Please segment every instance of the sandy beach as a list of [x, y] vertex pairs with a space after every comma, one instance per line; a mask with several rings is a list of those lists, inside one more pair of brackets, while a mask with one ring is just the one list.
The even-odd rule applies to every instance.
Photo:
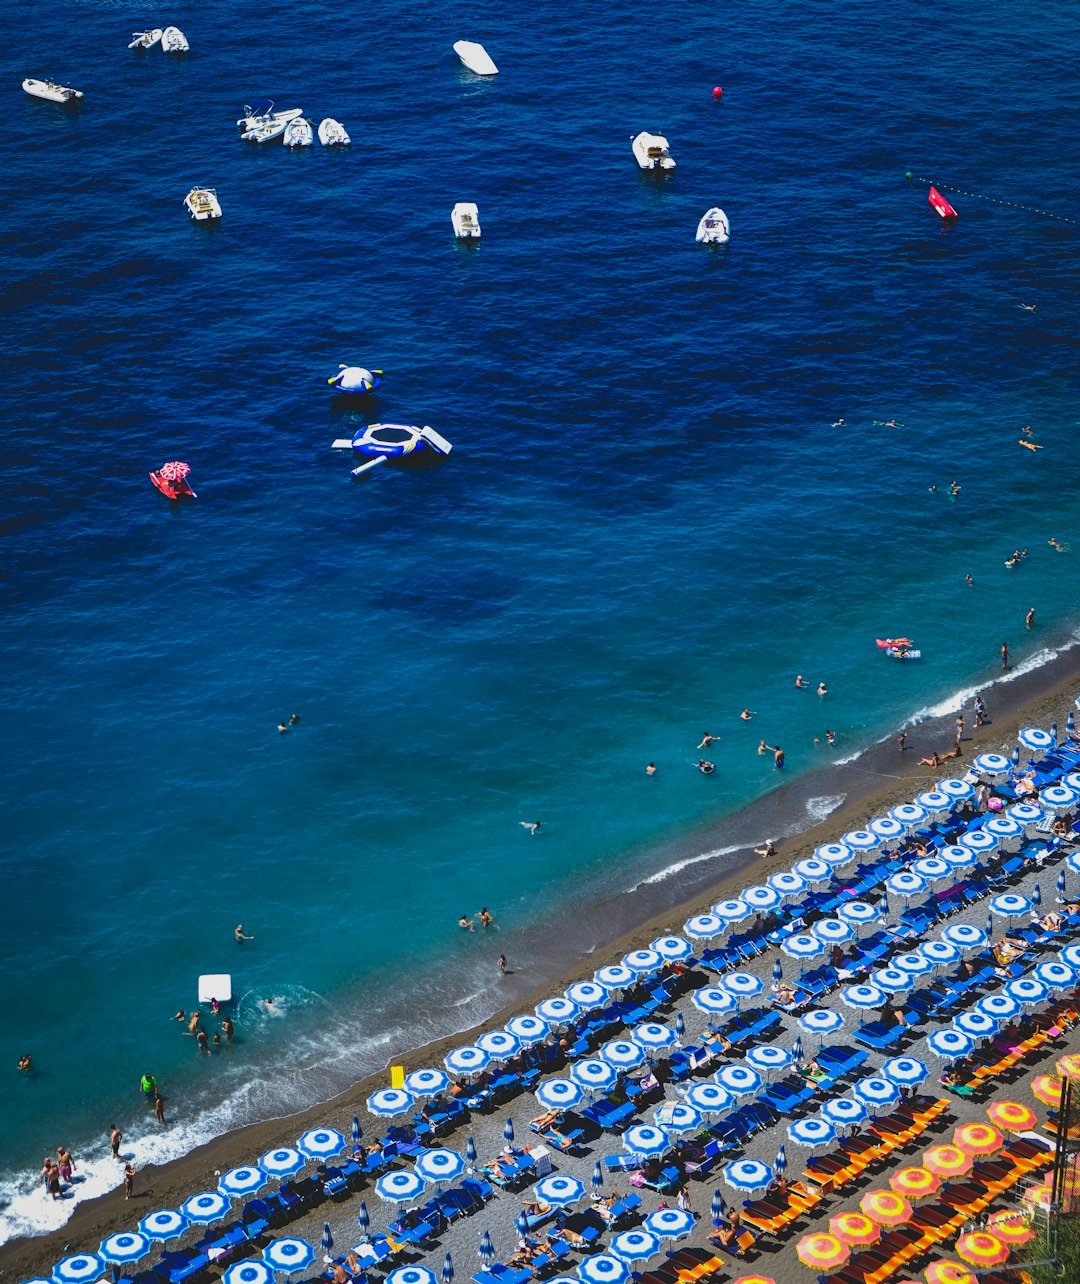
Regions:
[[[962, 759], [935, 770], [917, 766], [917, 759], [934, 749], [944, 753], [952, 743], [952, 714], [910, 728], [905, 753], [891, 738], [850, 763], [830, 767], [779, 789], [724, 823], [672, 845], [672, 861], [700, 854], [732, 840], [731, 831], [774, 837], [802, 809], [805, 796], [845, 796], [843, 804], [813, 827], [777, 841], [778, 855], [765, 864], [746, 851], [717, 876], [717, 861], [690, 863], [678, 874], [597, 907], [591, 917], [598, 937], [606, 924], [609, 932], [593, 951], [554, 974], [542, 978], [512, 974], [498, 982], [499, 1009], [480, 1029], [498, 1027], [511, 1016], [661, 934], [680, 931], [685, 918], [806, 853], [919, 792], [953, 769], [958, 776], [973, 753], [994, 749], [1010, 751], [1020, 726], [1062, 724], [1080, 687], [1080, 654], [1074, 647], [1043, 667], [1009, 682], [983, 687], [991, 721], [973, 732], [969, 712]], [[388, 1082], [385, 1072], [359, 1080], [349, 1091], [292, 1118], [271, 1120], [224, 1135], [167, 1166], [144, 1168], [137, 1176], [135, 1201], [126, 1203], [120, 1190], [77, 1206], [67, 1226], [49, 1236], [13, 1241], [0, 1248], [0, 1278], [14, 1280], [47, 1273], [65, 1252], [94, 1250], [106, 1233], [132, 1227], [139, 1217], [156, 1208], [174, 1207], [194, 1191], [215, 1187], [219, 1172], [248, 1161], [277, 1144], [290, 1144], [310, 1125], [332, 1125], [348, 1133], [351, 1118], [371, 1092]], [[448, 1049], [472, 1040], [466, 1032], [421, 1047], [395, 1049], [388, 1062], [410, 1069], [440, 1064]], [[476, 1124], [463, 1126], [444, 1143], [463, 1148], [466, 1131], [480, 1131]], [[530, 1106], [510, 1105], [522, 1119]]]

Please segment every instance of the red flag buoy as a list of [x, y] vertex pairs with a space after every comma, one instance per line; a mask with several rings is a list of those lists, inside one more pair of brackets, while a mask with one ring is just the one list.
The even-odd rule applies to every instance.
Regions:
[[714, 99], [718, 99], [722, 97], [723, 93], [723, 89], [719, 86], [715, 86], [712, 91], [712, 95]]

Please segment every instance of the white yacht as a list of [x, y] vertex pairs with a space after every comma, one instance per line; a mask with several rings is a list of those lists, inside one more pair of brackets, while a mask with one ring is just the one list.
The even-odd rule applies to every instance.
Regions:
[[451, 219], [455, 236], [459, 239], [471, 239], [480, 238], [481, 230], [478, 217], [478, 208], [475, 203], [465, 202], [459, 202], [452, 208]]
[[290, 148], [311, 146], [313, 141], [313, 131], [310, 123], [304, 117], [297, 117], [287, 122], [283, 135], [283, 145]]
[[182, 53], [189, 52], [190, 46], [184, 34], [175, 26], [169, 26], [163, 30], [161, 37], [161, 48], [164, 53]]
[[206, 221], [217, 220], [222, 217], [222, 210], [215, 189], [208, 187], [193, 187], [184, 199], [184, 203], [193, 219], [197, 221]]
[[661, 135], [643, 131], [632, 139], [632, 147], [635, 159], [642, 170], [669, 170], [675, 168], [675, 160], [670, 156], [668, 140]]
[[273, 118], [254, 125], [244, 131], [240, 136], [243, 141], [260, 144], [270, 142], [281, 137], [291, 121], [279, 118]]
[[729, 239], [729, 222], [726, 215], [720, 207], [713, 207], [704, 214], [699, 222], [696, 234], [696, 239], [698, 243], [715, 244], [726, 243]]
[[482, 44], [472, 41], [460, 40], [454, 43], [453, 48], [464, 65], [471, 71], [478, 75], [493, 75], [498, 74], [498, 68]]
[[351, 141], [350, 136], [340, 122], [332, 118], [324, 118], [320, 124], [318, 130], [318, 135], [320, 143], [325, 146], [344, 145], [349, 145]]
[[160, 42], [164, 31], [158, 27], [144, 32], [134, 32], [133, 37], [128, 46], [129, 49], [148, 50]]
[[75, 103], [83, 98], [83, 92], [69, 87], [64, 87], [49, 79], [25, 78], [22, 83], [22, 87], [26, 93], [37, 98], [57, 103], [66, 104]]

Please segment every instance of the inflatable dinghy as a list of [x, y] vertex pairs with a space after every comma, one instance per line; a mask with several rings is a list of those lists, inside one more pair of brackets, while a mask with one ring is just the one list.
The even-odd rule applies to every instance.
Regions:
[[485, 76], [498, 74], [498, 69], [482, 44], [472, 41], [460, 40], [454, 43], [453, 48], [462, 62], [468, 69], [476, 74]]

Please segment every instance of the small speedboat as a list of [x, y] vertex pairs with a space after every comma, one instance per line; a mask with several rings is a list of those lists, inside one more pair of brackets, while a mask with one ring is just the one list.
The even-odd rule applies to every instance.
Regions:
[[328, 384], [341, 392], [351, 394], [364, 394], [372, 392], [380, 385], [382, 371], [340, 364], [337, 374], [327, 380]]
[[166, 497], [173, 500], [183, 497], [197, 497], [187, 480], [190, 469], [189, 464], [178, 461], [172, 461], [165, 464], [158, 470], [150, 472], [149, 477], [153, 485]]
[[297, 117], [286, 123], [283, 135], [283, 146], [292, 148], [312, 146], [313, 141], [313, 131], [310, 123], [304, 117]]
[[194, 220], [199, 221], [216, 220], [222, 218], [222, 209], [214, 188], [206, 187], [193, 187], [184, 199], [185, 204]]
[[318, 128], [318, 135], [320, 143], [325, 146], [349, 145], [351, 141], [350, 136], [340, 122], [332, 118], [324, 118]]
[[57, 103], [68, 104], [76, 103], [84, 97], [83, 92], [69, 87], [62, 86], [49, 79], [25, 78], [22, 83], [22, 87], [26, 93], [40, 99]]
[[175, 26], [169, 26], [162, 31], [161, 38], [161, 48], [164, 53], [182, 53], [189, 52], [190, 46], [184, 34]]
[[729, 239], [729, 223], [726, 215], [720, 207], [713, 207], [706, 212], [699, 222], [696, 234], [696, 242], [708, 244], [719, 244], [726, 243]]
[[478, 75], [493, 75], [498, 74], [498, 69], [482, 44], [472, 41], [460, 40], [454, 43], [453, 48], [464, 65], [471, 71]]
[[481, 237], [481, 229], [478, 217], [478, 208], [475, 203], [465, 202], [459, 202], [452, 208], [451, 219], [455, 236], [459, 239], [474, 239]]
[[285, 119], [275, 118], [253, 126], [241, 134], [242, 141], [260, 144], [269, 142], [281, 137], [291, 122]]
[[663, 136], [643, 131], [631, 140], [634, 157], [642, 170], [669, 170], [675, 168], [676, 163], [669, 153], [668, 140]]
[[287, 122], [303, 114], [303, 108], [290, 109], [277, 111], [272, 100], [260, 100], [252, 104], [244, 106], [244, 116], [237, 120], [237, 125], [243, 132], [276, 120]]
[[163, 29], [157, 28], [146, 31], [133, 33], [133, 38], [127, 48], [144, 51], [152, 48], [162, 39]]

